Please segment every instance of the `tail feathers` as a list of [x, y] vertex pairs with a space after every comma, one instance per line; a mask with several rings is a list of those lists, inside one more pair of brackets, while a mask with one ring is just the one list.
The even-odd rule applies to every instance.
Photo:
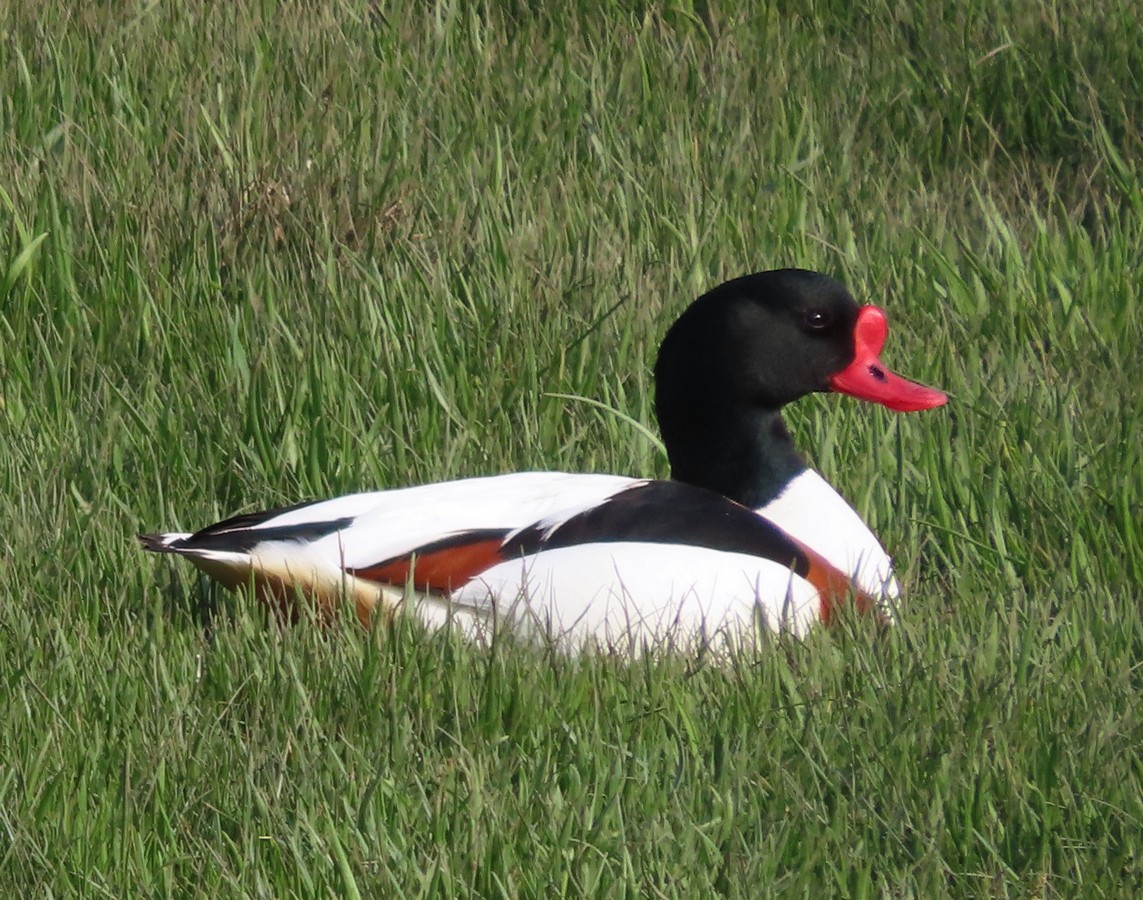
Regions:
[[338, 563], [319, 554], [308, 554], [305, 548], [293, 543], [266, 542], [254, 553], [238, 550], [223, 550], [199, 547], [192, 533], [157, 533], [136, 535], [143, 547], [152, 552], [176, 554], [188, 559], [194, 566], [230, 590], [240, 590], [253, 583], [255, 596], [283, 621], [296, 622], [301, 611], [297, 604], [300, 597], [309, 597], [320, 619], [330, 618], [347, 596], [353, 601], [358, 620], [368, 628], [375, 614], [391, 617], [406, 600], [404, 588], [370, 581], [342, 570]]
[[140, 534], [136, 536], [145, 549], [154, 552], [177, 552], [179, 548], [175, 545], [190, 537], [191, 533], [157, 533], [153, 534]]

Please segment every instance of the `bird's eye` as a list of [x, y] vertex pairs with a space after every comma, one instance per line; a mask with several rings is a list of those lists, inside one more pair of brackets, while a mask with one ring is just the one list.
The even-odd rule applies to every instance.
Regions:
[[803, 326], [807, 331], [818, 332], [823, 331], [829, 327], [832, 323], [832, 317], [826, 312], [819, 310], [811, 310], [803, 313]]

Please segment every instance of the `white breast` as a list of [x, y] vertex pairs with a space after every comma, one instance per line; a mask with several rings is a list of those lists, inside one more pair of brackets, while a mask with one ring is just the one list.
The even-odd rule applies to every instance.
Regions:
[[756, 511], [778, 525], [794, 538], [821, 554], [826, 560], [851, 577], [855, 585], [872, 596], [894, 600], [901, 594], [892, 570], [892, 561], [879, 541], [858, 514], [818, 473], [808, 469], [795, 478], [777, 498]]

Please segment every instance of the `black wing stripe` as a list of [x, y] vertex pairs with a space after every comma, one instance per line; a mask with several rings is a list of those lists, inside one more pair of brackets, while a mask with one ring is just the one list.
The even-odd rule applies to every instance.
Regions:
[[236, 516], [204, 528], [179, 543], [179, 548], [196, 548], [238, 552], [247, 552], [257, 545], [267, 541], [286, 541], [307, 542], [316, 540], [347, 527], [353, 522], [355, 517], [351, 516], [317, 522], [309, 522], [273, 527], [255, 527], [276, 516], [311, 505], [311, 502], [267, 511]]

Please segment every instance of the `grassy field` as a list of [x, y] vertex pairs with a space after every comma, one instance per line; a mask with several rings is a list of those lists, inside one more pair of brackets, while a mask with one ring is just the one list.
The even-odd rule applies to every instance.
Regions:
[[[607, 3], [564, 11], [533, 3], [83, 4], [13, 0], [0, 21], [0, 896], [544, 896], [1133, 897], [1143, 892], [1143, 523], [1143, 322], [1143, 32], [1135, 3], [1021, 2]], [[574, 661], [503, 642], [485, 653], [403, 622], [391, 629], [270, 630], [247, 601], [213, 594], [187, 567], [143, 554], [136, 531], [200, 526], [232, 512], [364, 489], [534, 467], [665, 475], [664, 454], [631, 421], [575, 397], [598, 401], [654, 428], [649, 375], [659, 337], [692, 296], [734, 274], [787, 264], [825, 270], [891, 313], [889, 364], [951, 393], [947, 409], [904, 418], [839, 397], [811, 397], [788, 415], [805, 451], [870, 521], [897, 557], [909, 598], [901, 626], [882, 636], [855, 620], [801, 643], [784, 639], [724, 668], [693, 659]], [[221, 604], [209, 639], [200, 616]]]

